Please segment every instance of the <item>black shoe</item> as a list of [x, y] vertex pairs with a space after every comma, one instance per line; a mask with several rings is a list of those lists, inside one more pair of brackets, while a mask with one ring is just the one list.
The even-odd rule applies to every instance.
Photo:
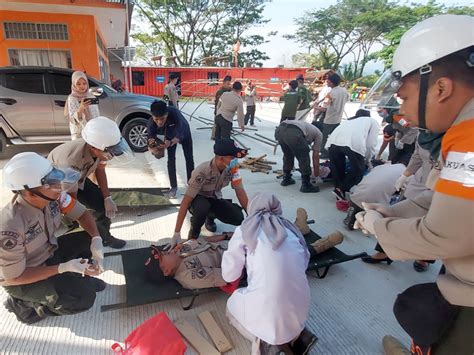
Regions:
[[107, 284], [102, 280], [95, 277], [87, 276], [85, 277], [88, 277], [89, 283], [95, 292], [99, 292], [103, 291], [106, 287]]
[[317, 186], [310, 184], [312, 183], [308, 183], [306, 184], [302, 184], [300, 188], [300, 192], [305, 193], [316, 193], [320, 191], [320, 188]]
[[44, 318], [39, 316], [33, 307], [27, 306], [23, 300], [18, 299], [8, 296], [7, 300], [4, 303], [5, 308], [10, 312], [14, 313], [17, 319], [21, 322], [25, 324], [32, 324], [40, 321]]
[[363, 262], [371, 264], [376, 264], [384, 262], [386, 262], [388, 266], [389, 265], [393, 262], [393, 260], [387, 257], [380, 259], [376, 259], [370, 256], [363, 256], [361, 259]]
[[206, 216], [205, 227], [209, 232], [216, 232], [217, 228], [217, 227], [216, 223], [215, 223], [213, 218], [207, 217]]
[[103, 241], [102, 242], [104, 247], [109, 247], [115, 249], [119, 249], [123, 248], [126, 244], [126, 241], [116, 238], [110, 235], [108, 239], [103, 239]]
[[346, 200], [345, 193], [338, 189], [334, 189], [332, 192], [336, 197], [337, 200]]
[[281, 186], [287, 186], [291, 185], [296, 184], [296, 182], [291, 176], [289, 177], [283, 177], [283, 180], [281, 182]]
[[414, 261], [413, 266], [415, 270], [415, 271], [420, 272], [424, 272], [428, 270], [429, 263], [423, 264], [417, 261]]
[[293, 342], [289, 344], [289, 347], [291, 351], [292, 351], [294, 355], [304, 355], [308, 354], [311, 349], [317, 341], [319, 339], [305, 327], [297, 339]]

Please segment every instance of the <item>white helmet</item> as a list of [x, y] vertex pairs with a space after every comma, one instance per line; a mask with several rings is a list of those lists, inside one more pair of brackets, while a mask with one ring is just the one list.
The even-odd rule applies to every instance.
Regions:
[[[474, 17], [465, 15], [457, 15], [447, 14], [429, 18], [415, 25], [403, 35], [393, 57], [392, 68], [384, 73], [374, 85], [367, 95], [362, 105], [368, 107], [378, 106], [388, 108], [396, 108], [400, 106], [393, 98], [402, 84], [400, 79], [417, 70], [421, 74], [419, 116], [420, 128], [426, 128], [424, 120], [425, 100], [429, 75], [432, 71], [430, 64], [437, 60], [467, 48], [474, 46]], [[466, 60], [466, 65], [474, 66], [474, 53]]]
[[82, 138], [90, 145], [100, 150], [105, 151], [109, 147], [117, 145], [120, 141], [122, 136], [118, 127], [117, 124], [110, 119], [103, 116], [99, 116], [88, 121], [82, 131]]
[[415, 25], [403, 35], [393, 57], [392, 66], [392, 72], [401, 78], [414, 71], [443, 57], [474, 45], [474, 16], [447, 14], [429, 18]]
[[55, 168], [50, 161], [34, 152], [24, 152], [16, 155], [7, 162], [3, 169], [3, 182], [5, 186], [11, 190], [16, 191], [38, 187], [47, 184], [54, 178], [56, 182], [61, 182], [65, 175], [62, 171]]

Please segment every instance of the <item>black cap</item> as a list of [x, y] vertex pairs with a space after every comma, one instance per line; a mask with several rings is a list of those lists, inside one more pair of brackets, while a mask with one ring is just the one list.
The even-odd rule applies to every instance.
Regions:
[[232, 156], [238, 158], [242, 158], [246, 156], [248, 151], [237, 146], [233, 140], [232, 139], [224, 138], [226, 139], [221, 139], [217, 141], [214, 145], [214, 154], [220, 156]]
[[168, 109], [167, 105], [164, 101], [160, 100], [155, 100], [151, 105], [150, 110], [153, 116], [158, 117], [164, 116], [167, 112], [168, 114]]
[[304, 77], [303, 74], [299, 74], [297, 75], [295, 80], [300, 80], [304, 81]]

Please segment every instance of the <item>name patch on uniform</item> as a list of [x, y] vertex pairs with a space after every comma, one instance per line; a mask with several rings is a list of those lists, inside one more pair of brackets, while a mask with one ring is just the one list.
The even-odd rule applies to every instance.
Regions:
[[2, 231], [0, 234], [1, 235], [0, 242], [0, 248], [1, 248], [5, 250], [10, 250], [14, 248], [18, 243], [19, 234], [15, 232], [11, 231]]
[[445, 160], [444, 168], [442, 168], [440, 177], [445, 180], [456, 182], [469, 187], [474, 187], [474, 153], [472, 152], [465, 153], [457, 152], [449, 152]]
[[25, 233], [26, 240], [25, 241], [26, 244], [32, 241], [33, 240], [40, 234], [44, 231], [39, 221], [34, 224], [35, 225], [30, 226], [26, 232]]

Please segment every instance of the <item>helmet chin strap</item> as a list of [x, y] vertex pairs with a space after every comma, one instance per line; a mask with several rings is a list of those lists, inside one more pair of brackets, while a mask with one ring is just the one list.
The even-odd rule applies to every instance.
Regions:
[[24, 188], [28, 191], [37, 196], [48, 201], [53, 202], [57, 200], [52, 198], [48, 197], [40, 192], [32, 190], [28, 186], [24, 185]]
[[426, 101], [428, 90], [429, 79], [432, 68], [429, 64], [424, 66], [419, 69], [420, 75], [420, 87], [419, 91], [418, 112], [418, 127], [422, 129], [427, 129], [426, 124]]

